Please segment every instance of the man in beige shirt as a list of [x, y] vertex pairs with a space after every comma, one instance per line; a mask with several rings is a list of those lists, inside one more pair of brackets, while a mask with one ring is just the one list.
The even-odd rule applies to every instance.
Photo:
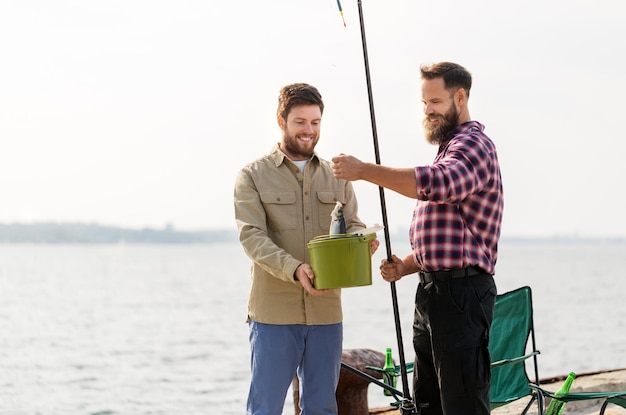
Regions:
[[[339, 289], [317, 290], [313, 287], [314, 274], [309, 263], [307, 242], [317, 236], [329, 234], [331, 214], [338, 200], [343, 203], [347, 233], [366, 228], [357, 216], [357, 203], [351, 182], [334, 178], [331, 163], [321, 158], [313, 151], [319, 139], [324, 104], [316, 87], [300, 83], [283, 87], [280, 92], [277, 119], [282, 132], [282, 139], [269, 154], [245, 166], [237, 176], [234, 195], [235, 214], [242, 247], [252, 261], [252, 284], [248, 307], [248, 320], [250, 331], [252, 377], [247, 406], [247, 415], [281, 415], [286, 394], [296, 371], [300, 380], [300, 405], [302, 414], [337, 414], [335, 391], [339, 376], [342, 348], [342, 309]], [[378, 247], [379, 241], [375, 239], [372, 243], [372, 253]]]

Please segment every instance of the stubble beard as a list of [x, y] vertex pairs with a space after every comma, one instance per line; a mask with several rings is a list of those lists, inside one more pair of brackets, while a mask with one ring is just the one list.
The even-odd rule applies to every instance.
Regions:
[[[448, 134], [454, 130], [458, 125], [458, 112], [456, 107], [453, 103], [449, 110], [443, 115], [424, 116], [423, 124], [426, 141], [430, 143], [430, 144], [439, 145], [449, 139]], [[440, 122], [433, 126], [430, 121], [431, 118], [437, 118]]]

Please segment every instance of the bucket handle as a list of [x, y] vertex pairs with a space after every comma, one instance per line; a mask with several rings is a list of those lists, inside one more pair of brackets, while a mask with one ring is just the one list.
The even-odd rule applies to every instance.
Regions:
[[376, 238], [376, 233], [361, 234], [357, 232], [356, 233], [344, 234], [334, 234], [320, 235], [313, 238], [313, 241], [317, 240], [337, 238], [358, 238], [362, 242], [370, 241]]

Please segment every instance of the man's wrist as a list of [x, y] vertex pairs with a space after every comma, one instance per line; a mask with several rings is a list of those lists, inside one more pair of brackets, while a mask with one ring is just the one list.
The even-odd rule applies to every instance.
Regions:
[[293, 276], [294, 281], [299, 281], [299, 279], [298, 279], [296, 274], [298, 269], [302, 264], [302, 263], [298, 265], [294, 271]]

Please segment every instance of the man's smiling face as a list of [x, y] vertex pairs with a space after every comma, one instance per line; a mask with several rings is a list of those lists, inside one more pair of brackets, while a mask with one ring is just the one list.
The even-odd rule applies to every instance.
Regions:
[[322, 116], [320, 107], [317, 105], [302, 105], [293, 107], [287, 116], [286, 122], [282, 117], [278, 116], [278, 121], [280, 126], [283, 131], [283, 140], [281, 145], [281, 149], [291, 160], [307, 160], [312, 156], [320, 135], [321, 121]]

